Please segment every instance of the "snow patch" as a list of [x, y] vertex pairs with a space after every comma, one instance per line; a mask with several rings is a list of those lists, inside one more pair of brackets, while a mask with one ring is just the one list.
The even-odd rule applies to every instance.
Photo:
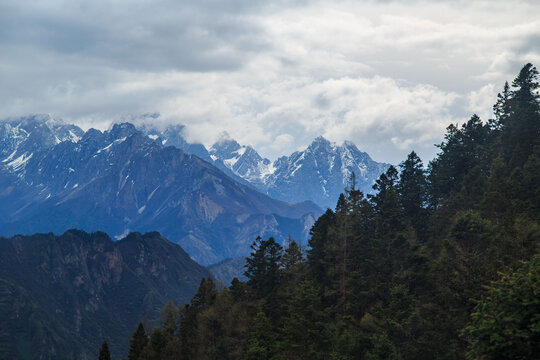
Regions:
[[248, 147], [241, 147], [241, 148], [235, 151], [232, 152], [235, 153], [239, 155], [240, 156], [242, 156], [245, 152], [247, 148]]
[[12, 160], [17, 151], [17, 149], [13, 151], [7, 158], [3, 160], [3, 162], [7, 162]]
[[123, 137], [123, 138], [115, 140], [110, 144], [107, 146], [103, 148], [98, 150], [96, 153], [97, 154], [101, 153], [103, 151], [107, 151], [114, 145], [121, 143], [126, 140], [127, 137]]
[[239, 158], [240, 157], [232, 157], [234, 158], [227, 159], [223, 161], [225, 165], [231, 169], [232, 169], [237, 162], [238, 162]]
[[130, 232], [130, 230], [129, 229], [125, 229], [123, 233], [114, 236], [116, 240], [120, 240], [126, 237]]
[[148, 202], [151, 198], [152, 198], [154, 194], [160, 186], [158, 185], [150, 194], [147, 199]]
[[148, 139], [149, 138], [153, 140], [157, 140], [159, 136], [154, 134], [150, 134], [152, 135], [148, 135]]
[[27, 155], [27, 153], [25, 153], [20, 156], [14, 160], [8, 163], [7, 166], [11, 167], [13, 171], [17, 171], [24, 167], [27, 162], [32, 158], [33, 154]]
[[69, 129], [70, 139], [71, 141], [75, 143], [78, 143], [81, 139], [82, 138], [78, 136], [70, 130]]

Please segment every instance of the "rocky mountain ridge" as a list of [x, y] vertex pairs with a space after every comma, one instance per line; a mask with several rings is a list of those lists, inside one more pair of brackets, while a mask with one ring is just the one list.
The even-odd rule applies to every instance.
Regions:
[[366, 153], [359, 150], [353, 142], [346, 141], [341, 145], [331, 142], [321, 136], [316, 138], [305, 150], [295, 152], [288, 156], [282, 156], [273, 162], [260, 156], [253, 147], [240, 144], [225, 133], [222, 137], [205, 152], [205, 148], [200, 144], [190, 144], [182, 137], [183, 127], [179, 126], [167, 127], [163, 132], [155, 132], [165, 141], [171, 141], [180, 145], [183, 150], [189, 153], [193, 153], [211, 163], [236, 179], [240, 179], [249, 184], [256, 189], [274, 198], [285, 201], [299, 201], [310, 200], [322, 207], [334, 207], [336, 198], [348, 186], [351, 175], [354, 171], [356, 178], [356, 187], [366, 193], [371, 193], [373, 183], [391, 164], [376, 162]]
[[[85, 132], [71, 125], [49, 125], [54, 120], [41, 117], [35, 117], [0, 123], [6, 131], [1, 143], [0, 177], [0, 234], [9, 236], [17, 233], [52, 232], [60, 233], [74, 226], [89, 231], [102, 230], [119, 237], [130, 231], [159, 231], [171, 240], [180, 244], [194, 259], [203, 264], [210, 264], [228, 258], [249, 255], [249, 245], [258, 236], [283, 239], [290, 235], [296, 238], [306, 238], [312, 224], [321, 211], [315, 204], [307, 202], [291, 204], [275, 200], [233, 180], [211, 164], [172, 146], [166, 146], [161, 139], [144, 134], [129, 123], [116, 124], [104, 132], [92, 129]], [[57, 134], [77, 135], [62, 141]], [[48, 141], [40, 141], [32, 129]]]

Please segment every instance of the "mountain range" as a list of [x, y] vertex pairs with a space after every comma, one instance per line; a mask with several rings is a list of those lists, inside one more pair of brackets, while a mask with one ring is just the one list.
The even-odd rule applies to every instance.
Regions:
[[115, 124], [107, 131], [92, 129], [85, 131], [75, 125], [67, 124], [48, 115], [35, 115], [0, 122], [0, 234], [7, 236], [19, 233], [50, 232], [60, 233], [70, 228], [79, 228], [89, 231], [101, 230], [118, 237], [132, 231], [159, 231], [171, 240], [178, 243], [195, 259], [202, 264], [212, 264], [227, 258], [243, 257], [249, 254], [249, 244], [258, 236], [274, 236], [279, 242], [289, 235], [300, 241], [306, 241], [311, 226], [323, 208], [335, 206], [335, 200], [348, 184], [352, 173], [356, 174], [356, 187], [369, 194], [373, 182], [390, 165], [376, 162], [350, 142], [338, 145], [318, 136], [305, 150], [271, 161], [260, 156], [253, 147], [242, 145], [225, 134], [209, 148], [186, 140], [182, 124], [158, 130], [149, 123], [136, 127], [130, 123]]
[[0, 330], [0, 359], [94, 359], [103, 339], [108, 339], [113, 357], [118, 359], [128, 351], [128, 340], [138, 323], [144, 319], [157, 319], [161, 309], [169, 299], [179, 304], [188, 302], [197, 290], [202, 277], [212, 277], [209, 271], [192, 260], [181, 247], [166, 240], [156, 232], [144, 234], [132, 233], [116, 242], [103, 232], [88, 233], [78, 230], [69, 230], [62, 235], [44, 234], [6, 238], [0, 237]]
[[249, 245], [258, 236], [282, 239], [290, 235], [297, 239], [305, 239], [314, 221], [321, 212], [320, 208], [312, 202], [288, 203], [276, 200], [232, 179], [210, 163], [143, 133], [128, 123], [116, 124], [104, 132], [92, 128], [85, 132], [73, 125], [64, 124], [47, 116], [33, 116], [0, 122], [0, 233], [5, 236], [21, 233], [49, 232], [60, 233], [70, 228], [79, 228], [89, 231], [102, 230], [119, 238], [131, 231], [158, 231], [171, 240], [180, 244], [199, 264], [211, 264], [229, 257], [246, 256], [249, 252]]
[[248, 145], [242, 145], [225, 134], [207, 150], [202, 144], [193, 144], [186, 141], [183, 135], [184, 127], [180, 125], [166, 127], [162, 132], [155, 129], [145, 129], [146, 133], [165, 143], [174, 145], [187, 153], [194, 154], [211, 163], [236, 180], [250, 185], [259, 191], [279, 200], [295, 202], [309, 200], [314, 202], [323, 208], [334, 208], [336, 200], [349, 184], [353, 171], [356, 179], [356, 187], [367, 194], [373, 191], [372, 186], [381, 173], [385, 172], [390, 164], [376, 162], [366, 153], [359, 150], [353, 142], [345, 141], [341, 146], [329, 141], [321, 136], [316, 138], [305, 150], [295, 152], [288, 156], [283, 156], [274, 161], [261, 157], [253, 147]]

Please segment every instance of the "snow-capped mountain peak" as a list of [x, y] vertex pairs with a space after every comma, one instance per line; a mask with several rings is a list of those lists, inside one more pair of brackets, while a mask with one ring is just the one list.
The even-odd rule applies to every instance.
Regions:
[[[371, 192], [374, 181], [388, 168], [389, 164], [375, 162], [367, 153], [360, 151], [352, 141], [346, 141], [339, 145], [321, 136], [314, 139], [304, 150], [295, 152], [288, 156], [282, 156], [273, 162], [260, 156], [252, 146], [240, 144], [224, 131], [218, 139], [207, 151], [202, 144], [189, 144], [182, 138], [181, 130], [169, 129], [158, 134], [169, 144], [174, 145], [186, 152], [194, 154], [211, 163], [233, 178], [242, 181], [263, 192], [277, 199], [292, 202], [311, 200], [324, 207], [333, 207], [337, 198], [348, 184], [352, 171], [356, 174], [357, 186], [366, 193]], [[196, 145], [198, 153], [193, 150]]]
[[64, 141], [73, 142], [78, 142], [84, 134], [83, 130], [74, 125], [65, 123], [61, 120], [52, 118], [49, 114], [40, 114], [14, 119], [8, 119], [0, 122], [0, 162], [11, 168], [12, 171], [21, 172], [25, 169], [27, 162], [36, 154], [47, 150]]

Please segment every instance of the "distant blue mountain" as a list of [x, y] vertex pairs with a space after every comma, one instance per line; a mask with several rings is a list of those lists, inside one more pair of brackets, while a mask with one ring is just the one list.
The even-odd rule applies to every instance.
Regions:
[[356, 187], [366, 193], [372, 192], [372, 186], [377, 178], [389, 168], [390, 164], [376, 162], [366, 153], [361, 151], [351, 142], [346, 141], [341, 146], [330, 142], [322, 137], [316, 138], [305, 150], [296, 152], [288, 156], [281, 157], [273, 162], [260, 156], [251, 146], [243, 146], [227, 135], [222, 136], [208, 151], [201, 144], [195, 145], [186, 143], [182, 135], [183, 127], [176, 126], [159, 133], [160, 138], [181, 148], [188, 153], [192, 153], [212, 163], [235, 179], [249, 184], [256, 189], [276, 199], [291, 202], [310, 200], [322, 207], [334, 207], [339, 196], [348, 184], [352, 173], [356, 175]]
[[211, 264], [227, 258], [249, 255], [250, 243], [258, 236], [266, 237], [273, 236], [280, 240], [290, 235], [298, 240], [306, 239], [312, 224], [322, 210], [312, 202], [288, 203], [276, 200], [234, 180], [204, 159], [204, 153], [199, 156], [188, 154], [174, 146], [168, 146], [169, 141], [186, 150], [197, 151], [206, 148], [188, 144], [182, 145], [180, 138], [172, 140], [175, 133], [145, 134], [128, 123], [116, 124], [104, 132], [92, 129], [85, 132], [73, 125], [64, 124], [47, 116], [35, 116], [0, 122], [0, 235], [8, 236], [18, 233], [51, 232], [60, 233], [73, 227], [90, 231], [101, 230], [119, 237], [131, 231], [158, 231], [173, 242], [177, 242], [200, 264]]

